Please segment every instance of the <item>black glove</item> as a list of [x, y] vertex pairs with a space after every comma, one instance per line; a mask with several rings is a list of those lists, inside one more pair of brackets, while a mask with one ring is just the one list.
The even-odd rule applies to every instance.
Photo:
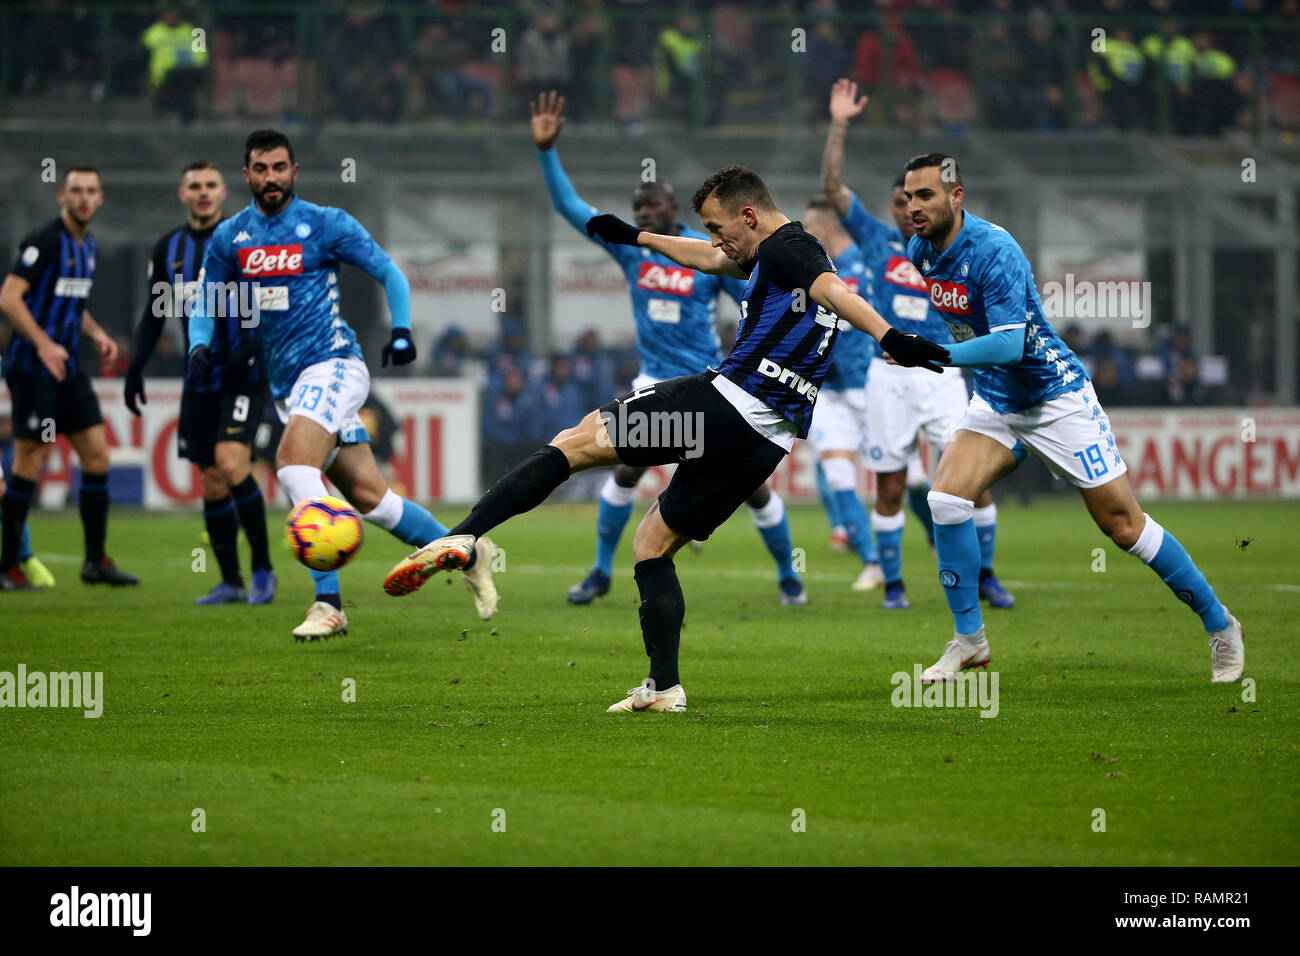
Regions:
[[394, 366], [401, 366], [413, 362], [417, 356], [417, 350], [411, 337], [410, 328], [392, 328], [391, 341], [384, 345], [381, 354], [381, 366], [387, 366], [391, 357]]
[[131, 364], [126, 371], [124, 396], [126, 407], [136, 416], [142, 415], [136, 403], [147, 404], [145, 393], [142, 370]]
[[197, 345], [190, 351], [188, 359], [187, 374], [190, 379], [200, 379], [206, 377], [210, 370], [213, 360], [212, 349], [206, 345]]
[[898, 365], [923, 368], [941, 374], [943, 370], [940, 364], [950, 362], [950, 355], [947, 349], [919, 335], [901, 332], [895, 328], [890, 328], [879, 342], [884, 350]]
[[618, 217], [610, 214], [602, 214], [589, 219], [586, 224], [586, 231], [589, 237], [598, 236], [608, 244], [638, 246], [637, 238], [642, 230], [622, 220]]

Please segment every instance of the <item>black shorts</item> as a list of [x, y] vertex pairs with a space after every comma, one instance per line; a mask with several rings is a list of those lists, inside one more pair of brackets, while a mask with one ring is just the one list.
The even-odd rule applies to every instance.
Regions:
[[215, 465], [215, 445], [222, 441], [232, 441], [251, 446], [266, 400], [266, 385], [256, 385], [233, 390], [199, 393], [186, 389], [182, 394], [178, 435], [178, 455], [202, 467]]
[[13, 433], [15, 437], [44, 441], [52, 440], [54, 434], [74, 434], [103, 423], [100, 407], [89, 378], [83, 373], [76, 373], [59, 382], [47, 375], [10, 372], [6, 377], [12, 400]]
[[658, 499], [662, 520], [675, 531], [695, 540], [704, 540], [768, 479], [787, 451], [761, 434], [712, 386], [713, 372], [671, 379], [630, 392], [601, 406], [600, 412], [607, 414], [606, 429], [622, 463], [635, 467], [677, 463], [676, 473]]

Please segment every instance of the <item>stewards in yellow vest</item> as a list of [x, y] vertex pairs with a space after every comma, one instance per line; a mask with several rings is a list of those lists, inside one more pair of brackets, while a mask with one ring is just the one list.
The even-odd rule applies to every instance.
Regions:
[[1149, 62], [1148, 77], [1148, 90], [1149, 102], [1159, 104], [1159, 83], [1165, 82], [1173, 130], [1180, 134], [1190, 134], [1195, 128], [1197, 112], [1195, 107], [1194, 86], [1196, 51], [1190, 39], [1179, 34], [1177, 22], [1167, 19], [1163, 24], [1161, 33], [1147, 36], [1141, 43], [1141, 50]]
[[1196, 108], [1196, 132], [1205, 135], [1220, 135], [1224, 129], [1232, 124], [1241, 105], [1241, 98], [1234, 86], [1236, 63], [1232, 56], [1222, 50], [1215, 48], [1213, 36], [1207, 31], [1198, 31], [1191, 37], [1195, 50], [1193, 90]]
[[1088, 63], [1088, 73], [1093, 86], [1100, 96], [1112, 122], [1118, 129], [1124, 130], [1146, 126], [1149, 114], [1148, 96], [1145, 87], [1146, 63], [1141, 50], [1135, 43], [1132, 31], [1126, 27], [1121, 27], [1106, 35], [1100, 49], [1094, 52]]
[[160, 112], [177, 112], [185, 123], [191, 122], [196, 116], [196, 92], [202, 81], [202, 71], [208, 61], [206, 38], [190, 23], [182, 20], [180, 13], [173, 9], [167, 9], [159, 20], [146, 29], [139, 40], [149, 52], [149, 84]]

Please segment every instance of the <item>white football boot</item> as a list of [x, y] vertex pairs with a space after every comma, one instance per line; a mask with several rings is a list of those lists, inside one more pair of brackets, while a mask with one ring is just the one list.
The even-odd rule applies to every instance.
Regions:
[[885, 583], [882, 568], [878, 563], [869, 563], [864, 565], [860, 574], [853, 584], [852, 589], [856, 591], [868, 591], [882, 587]]
[[1212, 633], [1208, 642], [1212, 650], [1212, 682], [1222, 682], [1231, 683], [1240, 680], [1244, 671], [1244, 629], [1237, 619], [1228, 613], [1228, 627]]
[[990, 651], [983, 625], [975, 635], [963, 635], [954, 631], [954, 639], [948, 643], [940, 659], [923, 672], [921, 678], [922, 683], [948, 682], [954, 680], [960, 671], [988, 666], [991, 659]]
[[462, 572], [466, 587], [472, 594], [477, 612], [482, 620], [489, 620], [497, 610], [499, 595], [493, 580], [491, 565], [496, 552], [493, 542], [487, 536], [478, 538], [474, 546], [476, 557], [473, 567]]
[[681, 685], [677, 684], [661, 692], [654, 689], [651, 681], [648, 677], [642, 685], [628, 690], [626, 698], [610, 706], [606, 712], [638, 712], [645, 711], [684, 712], [687, 708], [686, 696]]
[[464, 570], [475, 550], [475, 536], [467, 534], [445, 536], [431, 541], [399, 562], [389, 573], [383, 585], [384, 591], [393, 597], [412, 593], [420, 588], [427, 579], [438, 571]]
[[293, 629], [293, 636], [300, 641], [312, 641], [325, 639], [335, 635], [347, 634], [347, 620], [344, 612], [325, 602], [316, 601], [308, 609], [303, 623]]

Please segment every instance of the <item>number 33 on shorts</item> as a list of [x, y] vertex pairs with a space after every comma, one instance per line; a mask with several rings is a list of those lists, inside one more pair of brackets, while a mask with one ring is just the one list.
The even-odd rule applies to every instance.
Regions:
[[290, 409], [301, 409], [305, 411], [315, 411], [323, 393], [323, 388], [308, 384], [300, 384], [290, 404]]

